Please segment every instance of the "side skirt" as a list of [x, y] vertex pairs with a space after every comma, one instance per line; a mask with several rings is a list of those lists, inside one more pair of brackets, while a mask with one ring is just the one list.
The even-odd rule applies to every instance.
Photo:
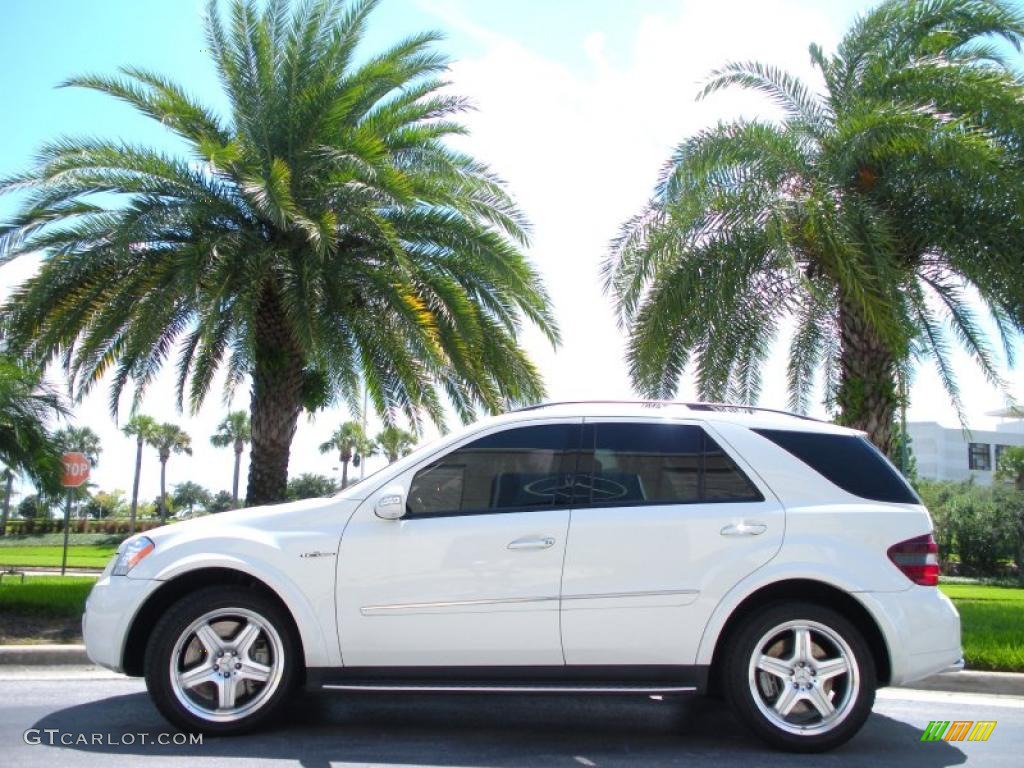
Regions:
[[532, 693], [654, 694], [696, 693], [706, 689], [708, 666], [647, 665], [617, 666], [568, 665], [543, 667], [508, 666], [492, 667], [372, 667], [308, 668], [306, 678], [308, 687], [319, 689], [372, 692]]

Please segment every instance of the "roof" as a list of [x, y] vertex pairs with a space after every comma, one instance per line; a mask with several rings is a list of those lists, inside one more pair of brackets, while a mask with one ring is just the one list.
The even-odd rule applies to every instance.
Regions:
[[725, 422], [739, 424], [753, 428], [789, 429], [803, 431], [857, 434], [856, 431], [825, 421], [785, 411], [742, 404], [640, 400], [592, 400], [579, 401], [549, 402], [520, 408], [497, 418], [501, 421], [518, 421], [531, 416], [537, 417], [552, 416], [609, 417], [659, 417], [679, 419], [695, 419], [708, 422]]

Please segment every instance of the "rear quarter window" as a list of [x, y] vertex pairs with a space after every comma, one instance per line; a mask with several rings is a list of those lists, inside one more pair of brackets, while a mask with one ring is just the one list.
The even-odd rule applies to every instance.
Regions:
[[862, 498], [884, 502], [920, 504], [920, 499], [902, 476], [875, 446], [861, 436], [781, 430], [755, 429], [755, 432], [770, 440], [803, 462], [830, 481], [844, 490]]

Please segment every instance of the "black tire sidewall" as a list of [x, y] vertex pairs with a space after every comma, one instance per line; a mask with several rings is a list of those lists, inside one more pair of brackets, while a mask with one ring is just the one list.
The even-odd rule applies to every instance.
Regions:
[[[217, 735], [232, 735], [250, 732], [269, 721], [290, 693], [299, 677], [297, 668], [300, 663], [299, 645], [290, 620], [278, 602], [254, 590], [238, 586], [215, 586], [201, 589], [182, 597], [168, 609], [151, 632], [144, 658], [144, 675], [149, 693], [156, 707], [167, 720], [184, 731]], [[172, 689], [169, 668], [175, 642], [190, 624], [203, 614], [219, 608], [243, 608], [257, 613], [275, 628], [282, 642], [283, 654], [282, 678], [276, 691], [259, 709], [237, 721], [219, 722], [206, 720], [188, 710], [179, 702]]]
[[[791, 601], [781, 601], [765, 607], [747, 618], [740, 629], [730, 638], [724, 659], [723, 679], [725, 695], [735, 714], [758, 736], [775, 748], [796, 752], [820, 752], [835, 748], [852, 738], [861, 728], [872, 710], [877, 686], [876, 668], [872, 654], [860, 631], [839, 612], [814, 603]], [[813, 621], [829, 627], [843, 638], [850, 647], [859, 670], [860, 682], [859, 692], [850, 712], [840, 724], [827, 733], [808, 735], [793, 734], [780, 729], [764, 716], [758, 708], [748, 682], [749, 662], [759, 640], [775, 626], [794, 620]]]

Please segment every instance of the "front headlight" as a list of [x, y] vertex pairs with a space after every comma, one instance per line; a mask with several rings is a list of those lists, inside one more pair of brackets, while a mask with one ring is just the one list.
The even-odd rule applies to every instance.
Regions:
[[118, 554], [112, 573], [116, 576], [121, 576], [125, 575], [148, 555], [153, 551], [155, 544], [149, 537], [142, 536], [129, 541]]

